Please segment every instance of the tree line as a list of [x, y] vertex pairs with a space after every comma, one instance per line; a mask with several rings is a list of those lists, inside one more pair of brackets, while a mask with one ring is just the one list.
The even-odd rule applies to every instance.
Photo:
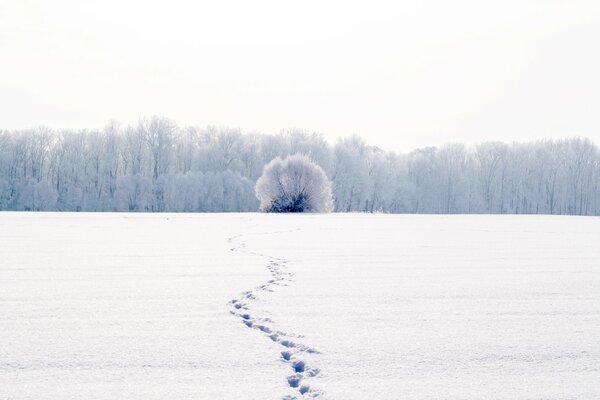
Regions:
[[275, 158], [300, 153], [306, 155], [322, 168], [331, 181], [335, 210], [339, 212], [436, 213], [549, 214], [600, 215], [600, 150], [590, 139], [581, 138], [523, 143], [487, 142], [468, 147], [462, 144], [447, 144], [440, 147], [429, 147], [402, 154], [386, 151], [367, 144], [358, 136], [343, 138], [332, 146], [321, 135], [299, 130], [291, 130], [274, 135], [243, 133], [238, 129], [179, 127], [170, 119], [156, 117], [142, 120], [135, 126], [123, 127], [113, 122], [100, 131], [54, 131], [44, 128], [0, 132], [0, 210], [63, 211], [91, 211], [208, 212], [255, 211], [260, 207], [253, 188], [265, 165]]

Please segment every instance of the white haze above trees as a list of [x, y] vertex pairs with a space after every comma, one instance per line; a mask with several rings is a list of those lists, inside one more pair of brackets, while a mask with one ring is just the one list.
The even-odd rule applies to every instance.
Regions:
[[407, 154], [392, 153], [367, 144], [358, 137], [346, 138], [331, 146], [319, 135], [296, 130], [277, 135], [243, 134], [238, 129], [179, 127], [167, 118], [152, 118], [132, 127], [121, 128], [113, 124], [100, 131], [52, 131], [42, 128], [29, 130], [0, 132], [0, 210], [120, 211], [256, 211], [260, 206], [253, 189], [266, 164], [275, 158], [298, 153], [306, 155], [322, 168], [331, 181], [335, 210], [402, 213], [491, 213], [600, 215], [600, 153], [597, 146], [587, 139], [576, 138], [566, 140], [508, 144], [490, 141], [473, 147], [455, 144], [419, 149]]

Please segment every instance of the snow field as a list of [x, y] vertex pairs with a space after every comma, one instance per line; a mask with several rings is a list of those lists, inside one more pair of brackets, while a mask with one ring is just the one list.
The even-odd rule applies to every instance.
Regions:
[[588, 217], [503, 216], [430, 216], [341, 214], [319, 215], [200, 214], [1, 214], [0, 219], [0, 352], [0, 398], [21, 399], [105, 398], [274, 399], [587, 399], [600, 398], [600, 219]]
[[296, 283], [285, 293], [276, 292], [269, 302], [274, 320], [291, 331], [302, 332], [310, 344], [322, 350], [317, 364], [323, 372], [320, 387], [331, 399], [558, 399], [600, 399], [600, 218], [520, 216], [440, 216], [330, 215], [302, 217], [295, 220], [298, 230], [280, 234], [276, 241], [264, 241], [256, 237], [248, 242], [249, 249], [259, 247], [267, 253], [293, 260]]
[[244, 230], [248, 223], [246, 216], [238, 216], [224, 220], [223, 216], [209, 215], [47, 214], [23, 214], [1, 213], [0, 218], [0, 327], [0, 398], [17, 399], [166, 399], [270, 398], [288, 370], [274, 357], [265, 357], [264, 342], [258, 337], [240, 329], [236, 320], [229, 315], [227, 301], [232, 295], [266, 280], [269, 274], [259, 259], [236, 259], [229, 250], [227, 239], [231, 230]]

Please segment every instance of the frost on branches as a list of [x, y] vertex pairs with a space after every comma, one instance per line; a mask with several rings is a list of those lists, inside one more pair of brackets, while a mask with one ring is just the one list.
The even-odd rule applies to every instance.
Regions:
[[333, 203], [331, 187], [331, 183], [322, 168], [310, 160], [306, 155], [296, 154], [283, 159], [276, 157], [264, 167], [262, 176], [257, 181], [255, 190], [260, 203], [260, 210], [264, 212], [331, 212], [333, 208]]

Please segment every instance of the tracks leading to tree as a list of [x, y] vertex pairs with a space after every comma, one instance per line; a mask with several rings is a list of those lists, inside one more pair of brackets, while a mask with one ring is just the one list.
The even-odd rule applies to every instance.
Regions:
[[[278, 357], [284, 363], [288, 364], [291, 372], [285, 379], [286, 383], [296, 394], [284, 396], [282, 400], [319, 398], [324, 394], [312, 385], [313, 378], [317, 377], [321, 371], [313, 365], [308, 365], [305, 355], [319, 353], [316, 349], [301, 343], [299, 334], [276, 329], [274, 321], [258, 312], [253, 306], [262, 301], [261, 294], [275, 291], [279, 288], [291, 285], [294, 281], [294, 274], [288, 266], [289, 261], [284, 259], [250, 251], [242, 240], [243, 235], [229, 237], [228, 241], [231, 245], [231, 251], [244, 253], [261, 257], [265, 259], [267, 268], [270, 273], [270, 280], [252, 289], [241, 293], [239, 297], [232, 299], [229, 303], [231, 307], [230, 313], [238, 318], [245, 327], [253, 330], [280, 346]], [[273, 234], [278, 232], [269, 232]]]

